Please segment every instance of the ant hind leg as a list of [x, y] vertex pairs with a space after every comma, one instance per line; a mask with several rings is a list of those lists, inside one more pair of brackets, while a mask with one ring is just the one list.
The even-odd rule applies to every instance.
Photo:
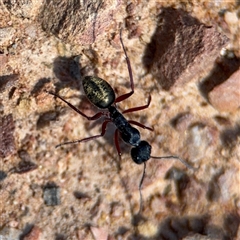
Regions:
[[57, 146], [56, 144], [56, 148], [57, 148], [63, 145], [73, 144], [83, 142], [89, 141], [100, 137], [104, 136], [105, 132], [106, 132], [106, 128], [108, 123], [112, 121], [108, 119], [104, 121], [102, 125], [102, 130], [101, 134], [93, 136], [78, 140], [71, 141], [58, 144]]

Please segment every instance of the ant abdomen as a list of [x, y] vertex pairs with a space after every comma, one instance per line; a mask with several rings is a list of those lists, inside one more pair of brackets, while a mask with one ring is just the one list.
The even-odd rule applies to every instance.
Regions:
[[98, 77], [92, 76], [87, 76], [83, 78], [82, 83], [84, 91], [87, 97], [90, 101], [93, 104], [97, 107], [101, 109], [106, 109], [114, 103], [115, 99], [115, 94], [113, 89], [108, 82]]

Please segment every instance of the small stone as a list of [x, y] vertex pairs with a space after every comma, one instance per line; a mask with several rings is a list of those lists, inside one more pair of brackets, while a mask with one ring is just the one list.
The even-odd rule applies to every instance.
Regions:
[[8, 56], [4, 54], [0, 54], [0, 66], [1, 72], [3, 68], [4, 70], [4, 68], [6, 65], [9, 59], [9, 56]]
[[5, 227], [1, 229], [0, 232], [0, 239], [3, 240], [8, 240], [19, 239], [19, 237], [21, 233], [20, 231], [15, 228], [9, 228]]
[[193, 118], [192, 114], [188, 112], [186, 112], [178, 114], [175, 118], [171, 120], [171, 123], [174, 128], [179, 131], [185, 131], [187, 129], [191, 122]]
[[200, 123], [194, 123], [189, 129], [187, 135], [188, 133], [188, 152], [190, 159], [194, 159], [195, 163], [196, 162], [203, 158], [210, 147], [212, 147], [216, 145], [218, 137], [218, 133], [215, 127], [210, 126]]
[[7, 45], [8, 45], [8, 44], [12, 39], [16, 31], [14, 28], [10, 27], [5, 27], [7, 28], [0, 28], [0, 46]]
[[12, 173], [23, 174], [36, 169], [38, 166], [34, 163], [32, 161], [30, 156], [27, 151], [23, 150], [19, 150], [21, 151], [18, 151], [18, 154], [21, 159], [21, 160], [18, 164], [18, 165], [14, 167], [10, 170]]
[[233, 12], [229, 12], [227, 11], [224, 16], [224, 20], [228, 23], [227, 24], [231, 25], [232, 24], [237, 24], [238, 22], [238, 20], [237, 13]]
[[[12, 87], [15, 83], [18, 80], [19, 76], [18, 74], [9, 74], [11, 75], [7, 75], [1, 76], [0, 81], [0, 93], [5, 91], [6, 90], [10, 89], [10, 87]], [[1, 62], [1, 58], [0, 60]]]
[[240, 104], [240, 70], [238, 70], [229, 77], [228, 80], [221, 84], [217, 86], [210, 92], [209, 96], [209, 100], [210, 102], [213, 106], [215, 108], [219, 111], [233, 112], [237, 110], [239, 108]]
[[6, 115], [0, 118], [0, 157], [3, 158], [4, 158], [12, 154], [16, 151], [15, 145], [15, 141], [13, 133], [14, 133], [15, 125], [14, 123], [12, 114], [8, 114], [10, 115]]
[[90, 228], [93, 235], [95, 239], [99, 239], [106, 240], [108, 239], [108, 230], [104, 228], [90, 227], [92, 228]]
[[0, 181], [2, 181], [7, 177], [7, 173], [3, 172], [5, 171], [0, 171]]
[[44, 203], [48, 206], [53, 206], [60, 205], [60, 190], [58, 186], [57, 186], [53, 183], [48, 183], [44, 188], [43, 199], [44, 197]]

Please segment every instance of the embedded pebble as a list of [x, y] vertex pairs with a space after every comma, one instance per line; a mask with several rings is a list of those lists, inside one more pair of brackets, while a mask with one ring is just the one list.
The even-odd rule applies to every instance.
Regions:
[[237, 110], [239, 108], [240, 104], [240, 70], [239, 70], [234, 73], [223, 83], [217, 86], [210, 92], [209, 97], [210, 102], [217, 110], [227, 112], [233, 112]]

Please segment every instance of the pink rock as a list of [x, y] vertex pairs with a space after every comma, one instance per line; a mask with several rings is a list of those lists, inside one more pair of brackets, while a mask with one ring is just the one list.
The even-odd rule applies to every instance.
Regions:
[[210, 92], [209, 96], [209, 100], [212, 105], [217, 109], [220, 111], [232, 112], [237, 110], [238, 107], [239, 109], [240, 103], [240, 70], [238, 70], [229, 77], [228, 80], [221, 84], [217, 86]]
[[203, 24], [187, 12], [180, 9], [177, 10], [172, 8], [164, 8], [158, 16], [159, 20], [158, 26], [151, 39], [151, 42], [147, 45], [143, 59], [143, 63], [146, 68], [154, 77], [159, 83], [164, 90], [169, 90], [176, 86], [184, 88], [186, 83], [193, 81], [193, 79], [204, 71], [211, 71], [212, 66], [219, 53], [221, 48], [227, 44], [228, 38], [216, 31], [215, 27], [210, 27]]

